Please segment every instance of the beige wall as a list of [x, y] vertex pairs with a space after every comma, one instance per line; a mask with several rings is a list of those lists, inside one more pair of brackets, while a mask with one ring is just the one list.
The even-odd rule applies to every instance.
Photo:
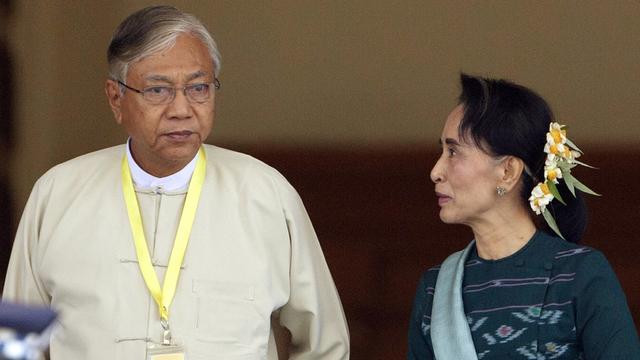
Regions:
[[[615, 142], [640, 148], [640, 100], [640, 20], [640, 1], [444, 1], [406, 0], [296, 1], [174, 1], [173, 3], [199, 16], [216, 36], [224, 58], [221, 77], [223, 85], [212, 142], [305, 145], [369, 146], [436, 142], [443, 119], [456, 100], [458, 71], [510, 78], [530, 86], [549, 99], [561, 121], [570, 124], [573, 137], [580, 143], [609, 145]], [[18, 0], [9, 26], [17, 69], [17, 142], [12, 165], [17, 204], [20, 210], [35, 179], [53, 164], [88, 151], [122, 142], [125, 138], [110, 115], [102, 90], [106, 72], [105, 50], [114, 27], [129, 13], [152, 1], [50, 1]]]

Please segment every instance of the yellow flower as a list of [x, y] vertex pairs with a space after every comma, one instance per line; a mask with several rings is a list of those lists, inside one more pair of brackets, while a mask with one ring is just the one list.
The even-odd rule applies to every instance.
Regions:
[[558, 179], [561, 179], [563, 176], [562, 170], [558, 167], [557, 162], [552, 160], [547, 159], [545, 163], [544, 174], [545, 179], [546, 179], [553, 182], [553, 183], [557, 184], [559, 183]]
[[573, 160], [572, 156], [573, 154], [571, 149], [566, 145], [567, 139], [566, 134], [566, 130], [564, 130], [562, 125], [558, 124], [557, 121], [549, 124], [549, 131], [546, 135], [546, 143], [544, 149], [545, 153], [549, 154], [549, 158], [553, 161], [557, 155], [571, 161]]
[[[546, 208], [555, 197], [550, 190], [550, 185], [554, 189], [554, 193], [558, 194], [554, 184], [559, 184], [559, 179], [570, 180], [567, 184], [570, 189], [575, 188], [584, 192], [598, 195], [571, 176], [571, 169], [577, 165], [585, 165], [575, 160], [582, 154], [575, 144], [566, 137], [566, 127], [555, 122], [549, 124], [549, 130], [546, 135], [546, 141], [544, 147], [544, 151], [547, 155], [545, 160], [544, 173], [544, 183], [538, 183], [532, 190], [529, 199], [531, 209], [538, 215], [543, 214], [545, 220], [551, 229], [554, 230], [561, 238], [562, 235], [552, 214], [546, 212]], [[558, 345], [551, 343], [546, 343], [548, 351], [556, 351]], [[561, 198], [557, 199], [564, 204]]]
[[558, 156], [560, 156], [566, 160], [567, 162], [571, 163], [575, 162], [573, 161], [580, 156], [580, 152], [571, 149], [567, 146], [564, 146], [564, 151], [563, 149], [562, 154], [558, 154]]
[[540, 214], [546, 210], [546, 207], [555, 197], [551, 194], [547, 184], [543, 183], [539, 183], [532, 191], [529, 199], [531, 208], [536, 214]]
[[553, 142], [548, 142], [545, 144], [544, 151], [546, 153], [550, 156], [547, 157], [553, 160], [554, 160], [556, 156], [559, 156], [564, 157], [567, 151], [571, 152], [569, 148], [564, 144], [560, 143], [556, 143], [552, 141]]
[[549, 171], [545, 170], [545, 178], [555, 183], [556, 184], [558, 184], [560, 182], [556, 179], [562, 178], [562, 173], [560, 169], [558, 168], [556, 168]]
[[543, 194], [545, 195], [550, 194], [550, 191], [547, 184], [546, 183], [542, 183], [541, 185], [540, 183], [540, 188]]
[[560, 124], [556, 122], [550, 123], [549, 130], [549, 131], [547, 135], [547, 140], [550, 141], [550, 140], [558, 144], [564, 144], [566, 141], [566, 132]]

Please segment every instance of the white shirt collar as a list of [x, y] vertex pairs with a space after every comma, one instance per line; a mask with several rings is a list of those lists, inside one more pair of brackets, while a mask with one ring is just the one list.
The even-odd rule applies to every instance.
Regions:
[[170, 191], [185, 190], [187, 189], [192, 175], [195, 169], [195, 165], [199, 155], [199, 153], [181, 170], [171, 175], [165, 177], [159, 178], [152, 175], [143, 170], [135, 161], [132, 156], [130, 149], [130, 143], [131, 139], [129, 138], [126, 145], [128, 162], [131, 172], [132, 180], [137, 187], [147, 189], [161, 189], [165, 191]]

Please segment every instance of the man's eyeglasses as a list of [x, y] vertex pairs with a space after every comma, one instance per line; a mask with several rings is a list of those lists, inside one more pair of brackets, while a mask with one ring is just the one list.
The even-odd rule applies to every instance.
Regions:
[[145, 100], [152, 104], [166, 104], [172, 102], [176, 95], [176, 90], [182, 90], [184, 95], [190, 102], [203, 103], [210, 99], [212, 91], [211, 86], [213, 86], [217, 91], [221, 86], [220, 82], [217, 78], [211, 83], [202, 83], [190, 84], [180, 88], [179, 87], [165, 86], [154, 86], [146, 87], [140, 90], [131, 87], [121, 81], [118, 80], [118, 83], [126, 88], [142, 95]]

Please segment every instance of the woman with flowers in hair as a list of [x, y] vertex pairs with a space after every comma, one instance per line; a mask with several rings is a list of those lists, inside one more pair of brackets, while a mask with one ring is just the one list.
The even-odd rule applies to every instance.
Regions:
[[440, 218], [444, 223], [468, 225], [475, 238], [465, 249], [450, 256], [439, 266], [427, 270], [420, 280], [410, 321], [408, 359], [468, 360], [477, 359], [640, 359], [640, 342], [622, 289], [611, 267], [601, 252], [589, 247], [578, 245], [587, 223], [583, 193], [596, 194], [571, 174], [573, 167], [584, 164], [579, 159], [582, 152], [567, 136], [567, 128], [555, 122], [550, 108], [542, 98], [531, 90], [507, 81], [462, 75], [460, 101], [446, 120], [441, 138], [442, 154], [430, 173], [440, 208]]

